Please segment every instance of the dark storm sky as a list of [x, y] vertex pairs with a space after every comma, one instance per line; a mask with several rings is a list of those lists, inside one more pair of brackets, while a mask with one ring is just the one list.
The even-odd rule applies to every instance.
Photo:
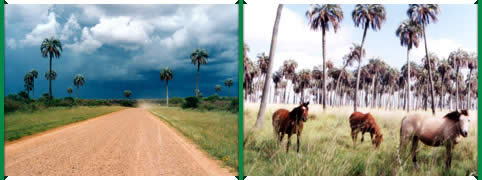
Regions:
[[[39, 77], [35, 82], [36, 97], [48, 91], [48, 82], [43, 75], [48, 69], [48, 59], [41, 57], [39, 47], [44, 38], [54, 36], [61, 40], [63, 47], [62, 57], [53, 60], [53, 68], [57, 73], [57, 78], [53, 83], [53, 93], [55, 97], [67, 96], [66, 88], [73, 87], [73, 77], [77, 74], [83, 74], [86, 80], [85, 86], [81, 87], [79, 95], [84, 98], [123, 98], [122, 90], [131, 90], [134, 98], [165, 98], [165, 82], [161, 82], [159, 76], [160, 68], [169, 67], [174, 71], [174, 79], [169, 82], [169, 97], [177, 97], [193, 96], [196, 76], [196, 66], [191, 64], [190, 53], [197, 48], [205, 48], [209, 54], [208, 64], [201, 66], [200, 89], [205, 96], [212, 95], [216, 84], [223, 86], [221, 96], [237, 96], [238, 37], [237, 8], [233, 5], [88, 5], [6, 5], [5, 10], [6, 43], [5, 56], [5, 95], [18, 92], [23, 89], [23, 76], [32, 69], [39, 71]], [[229, 89], [223, 84], [225, 79], [233, 79], [233, 86]]]

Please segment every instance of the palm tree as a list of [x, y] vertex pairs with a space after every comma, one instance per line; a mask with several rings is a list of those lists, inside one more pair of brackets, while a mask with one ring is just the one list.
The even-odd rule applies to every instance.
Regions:
[[387, 68], [387, 66], [384, 61], [379, 58], [372, 58], [369, 60], [368, 69], [369, 72], [372, 76], [372, 94], [373, 92], [372, 101], [372, 107], [375, 108], [376, 104], [376, 97], [377, 87], [379, 80], [382, 78], [377, 75], [382, 74], [384, 74]]
[[34, 90], [33, 89], [33, 76], [31, 72], [29, 72], [25, 74], [24, 79], [24, 83], [25, 91], [26, 91], [28, 95], [30, 95], [30, 91]]
[[[49, 72], [52, 72], [52, 59], [53, 57], [58, 58], [60, 58], [62, 49], [62, 45], [60, 41], [57, 39], [53, 37], [49, 38], [45, 38], [42, 42], [40, 49], [41, 53], [43, 57], [49, 57]], [[49, 78], [48, 77], [49, 83], [49, 98], [50, 100], [53, 96], [52, 95], [52, 80], [56, 79], [54, 78], [55, 79]]]
[[422, 29], [420, 25], [421, 24], [416, 23], [413, 21], [409, 20], [405, 20], [399, 25], [396, 31], [396, 36], [400, 38], [400, 42], [401, 46], [406, 46], [407, 48], [407, 82], [408, 85], [406, 90], [408, 95], [407, 98], [408, 107], [407, 108], [407, 112], [410, 112], [410, 95], [409, 97], [410, 91], [410, 75], [408, 72], [410, 72], [410, 66], [409, 53], [413, 46], [417, 47], [418, 48], [419, 43], [419, 39], [422, 34]]
[[196, 87], [195, 92], [197, 97], [199, 97], [199, 86], [198, 88], [199, 78], [200, 66], [207, 63], [208, 56], [209, 56], [206, 50], [197, 48], [194, 52], [191, 53], [191, 63], [195, 65], [197, 65], [197, 72], [196, 77], [197, 75], [196, 82]]
[[444, 107], [444, 98], [445, 96], [444, 87], [449, 80], [450, 80], [450, 76], [452, 73], [452, 68], [447, 60], [444, 60], [440, 62], [440, 63], [437, 70], [440, 75], [442, 84], [441, 86], [441, 90], [440, 95], [441, 93], [440, 102], [440, 108], [443, 109]]
[[[459, 72], [461, 68], [463, 68], [467, 67], [467, 62], [469, 59], [469, 54], [465, 51], [461, 49], [457, 49], [459, 50], [454, 51], [449, 54], [449, 63], [455, 71], [455, 77], [460, 77], [459, 76]], [[459, 82], [458, 78], [456, 78], [456, 100], [456, 110], [460, 109], [459, 108]]]
[[78, 98], [79, 88], [80, 87], [84, 85], [85, 81], [84, 77], [80, 74], [78, 74], [74, 77], [73, 81], [74, 85], [75, 85], [77, 90], [76, 93], [76, 99]]
[[171, 81], [173, 77], [173, 73], [172, 71], [169, 67], [165, 67], [167, 68], [162, 69], [160, 73], [160, 79], [161, 81], [164, 80], [166, 81], [166, 105], [168, 108], [169, 103], [168, 88], [168, 82], [170, 79]]
[[[361, 25], [364, 30], [361, 44], [359, 49], [363, 49], [364, 44], [366, 36], [367, 30], [370, 26], [374, 31], [381, 29], [381, 24], [385, 21], [386, 17], [385, 9], [383, 5], [377, 4], [357, 4], [354, 9], [352, 13], [352, 18], [356, 27], [358, 27]], [[358, 91], [359, 87], [360, 75], [361, 70], [360, 67], [362, 59], [360, 57], [357, 75], [357, 81], [355, 89], [354, 104], [354, 111], [357, 112], [358, 98]]]
[[[478, 63], [477, 54], [474, 53], [470, 55], [469, 60], [467, 66], [469, 68], [469, 72], [467, 80], [469, 81], [468, 86], [468, 92], [467, 99], [468, 107], [466, 108], [470, 108], [471, 102], [471, 89], [473, 82], [477, 83], [477, 81], [476, 79], [472, 80], [472, 76], [473, 70], [477, 70], [478, 66]], [[473, 87], [475, 87], [474, 85]]]
[[57, 75], [55, 70], [51, 70], [50, 72], [46, 72], [45, 74], [45, 78], [48, 80], [55, 80]]
[[30, 74], [31, 74], [33, 78], [31, 79], [32, 83], [32, 97], [34, 100], [35, 96], [34, 89], [35, 85], [34, 84], [35, 80], [38, 76], [38, 72], [34, 69], [33, 68], [30, 72]]
[[228, 79], [224, 81], [224, 85], [229, 88], [233, 85], [233, 80], [232, 79]]
[[[274, 99], [276, 99], [276, 95], [279, 94], [277, 91], [279, 87], [282, 77], [282, 73], [280, 68], [280, 71], [278, 71], [274, 72], [272, 79], [275, 86], [274, 89]], [[274, 100], [273, 102], [275, 102]]]
[[263, 91], [261, 100], [260, 107], [255, 125], [258, 128], [262, 128], [264, 123], [264, 114], [266, 107], [266, 103], [269, 90], [269, 84], [271, 77], [272, 65], [273, 67], [274, 54], [276, 46], [277, 38], [279, 23], [283, 6], [283, 4], [279, 4], [277, 10], [277, 12], [273, 29], [272, 36], [271, 45], [269, 55], [269, 61], [268, 70], [265, 78], [264, 83]]
[[126, 98], [129, 98], [132, 94], [133, 93], [129, 90], [124, 90], [123, 93]]
[[[439, 5], [435, 4], [411, 4], [410, 3], [409, 8], [407, 11], [407, 15], [409, 16], [410, 20], [422, 26], [422, 32], [424, 40], [425, 45], [426, 59], [429, 59], [429, 55], [428, 51], [426, 35], [425, 30], [425, 25], [427, 25], [432, 21], [435, 23], [437, 20], [437, 16], [440, 11]], [[429, 67], [428, 69], [429, 73], [429, 78], [431, 90], [431, 94], [432, 104], [431, 106], [433, 115], [435, 115], [434, 92], [434, 86], [432, 76], [432, 68], [431, 64], [433, 63], [428, 63]]]
[[70, 98], [73, 91], [73, 88], [72, 87], [68, 87], [67, 89], [67, 93], [69, 94]]
[[[321, 30], [322, 34], [322, 44], [323, 66], [323, 82], [326, 82], [326, 67], [325, 63], [326, 53], [325, 48], [326, 50], [325, 36], [326, 32], [328, 32], [330, 28], [330, 23], [333, 28], [335, 34], [340, 27], [340, 24], [343, 19], [343, 12], [340, 5], [334, 4], [325, 4], [323, 5], [312, 5], [310, 9], [306, 13], [307, 18], [309, 19], [310, 29], [316, 31]], [[328, 83], [323, 83], [323, 110], [327, 109], [326, 108], [326, 84]]]
[[219, 93], [222, 89], [221, 85], [217, 84], [215, 87], [215, 90], [218, 95]]
[[305, 102], [305, 95], [304, 93], [305, 89], [310, 87], [311, 73], [312, 72], [308, 69], [304, 69], [300, 71], [298, 75], [298, 83], [301, 97], [300, 98], [300, 102]]

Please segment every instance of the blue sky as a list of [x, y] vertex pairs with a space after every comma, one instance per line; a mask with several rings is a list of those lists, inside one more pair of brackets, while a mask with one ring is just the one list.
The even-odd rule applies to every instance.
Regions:
[[[298, 70], [305, 68], [312, 69], [314, 65], [320, 65], [322, 56], [321, 33], [309, 30], [308, 23], [305, 13], [310, 5], [285, 5], [282, 13], [278, 38], [278, 45], [276, 51], [274, 68], [278, 69], [285, 59], [292, 58], [298, 61], [299, 66]], [[426, 31], [429, 51], [434, 52], [441, 58], [446, 58], [451, 51], [461, 48], [474, 53], [477, 48], [477, 5], [440, 5], [441, 11], [438, 17], [439, 21], [427, 26]], [[391, 5], [384, 5], [387, 13], [386, 20], [380, 31], [375, 32], [370, 29], [367, 33], [365, 47], [367, 54], [362, 64], [367, 63], [370, 57], [381, 57], [388, 64], [398, 69], [406, 63], [406, 47], [400, 46], [399, 40], [395, 35], [395, 31], [401, 21], [407, 18], [406, 12], [408, 5]], [[254, 6], [247, 5], [245, 12], [245, 41], [250, 47], [249, 57], [254, 60], [258, 53], [268, 52], [276, 10], [276, 6]], [[348, 51], [353, 42], [360, 44], [363, 32], [362, 28], [355, 28], [351, 16], [354, 5], [345, 4], [341, 5], [344, 15], [340, 30], [335, 35], [332, 31], [327, 34], [327, 58], [332, 60], [337, 66], [341, 66], [342, 58]], [[425, 53], [422, 45], [411, 51], [410, 59], [418, 64]]]
[[[85, 87], [81, 87], [79, 95], [84, 98], [123, 98], [123, 90], [131, 89], [133, 98], [165, 98], [165, 82], [160, 83], [159, 70], [167, 66], [174, 70], [174, 79], [169, 82], [170, 97], [177, 97], [193, 96], [195, 87], [196, 67], [190, 63], [190, 53], [197, 48], [205, 48], [209, 54], [208, 64], [201, 66], [200, 91], [206, 96], [214, 94], [215, 84], [223, 85], [220, 95], [227, 96], [237, 96], [238, 38], [238, 14], [236, 6], [232, 5], [12, 5], [5, 6], [6, 45], [5, 54], [5, 94], [16, 93], [23, 89], [23, 75], [32, 69], [39, 71], [39, 78], [35, 80], [36, 97], [48, 91], [48, 82], [43, 75], [48, 69], [48, 59], [41, 57], [39, 47], [43, 38], [54, 36], [60, 39], [64, 48], [61, 58], [53, 60], [53, 68], [57, 73], [57, 79], [53, 81], [53, 96], [58, 97], [67, 96], [66, 88], [73, 86], [72, 79], [77, 74], [83, 74], [86, 80]], [[234, 79], [232, 88], [224, 87], [225, 79]]]

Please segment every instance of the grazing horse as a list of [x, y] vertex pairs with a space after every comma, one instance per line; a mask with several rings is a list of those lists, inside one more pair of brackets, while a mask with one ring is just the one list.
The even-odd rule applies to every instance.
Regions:
[[364, 133], [369, 131], [372, 142], [373, 146], [374, 144], [377, 149], [383, 140], [383, 136], [381, 133], [380, 129], [375, 121], [373, 117], [370, 113], [366, 113], [366, 114], [359, 112], [353, 112], [349, 118], [350, 125], [351, 129], [351, 133], [354, 146], [355, 146], [356, 141], [358, 133], [359, 132], [361, 131], [362, 135], [361, 140], [362, 143], [364, 139]]
[[412, 141], [411, 153], [413, 160], [412, 158], [415, 168], [419, 168], [416, 158], [416, 152], [419, 139], [426, 145], [435, 147], [444, 145], [446, 148], [447, 159], [446, 160], [446, 169], [449, 169], [451, 165], [452, 151], [455, 145], [459, 142], [461, 138], [460, 136], [467, 137], [470, 121], [467, 109], [459, 111], [454, 111], [447, 114], [441, 118], [434, 117], [429, 115], [425, 116], [418, 114], [410, 114], [404, 117], [402, 120], [400, 131], [400, 147], [399, 153], [402, 153], [403, 148], [406, 146], [407, 141]]
[[307, 118], [309, 101], [305, 103], [302, 103], [297, 107], [290, 111], [286, 109], [280, 109], [275, 112], [272, 117], [272, 123], [275, 135], [279, 140], [281, 142], [285, 134], [288, 134], [288, 140], [286, 150], [288, 153], [290, 144], [290, 138], [292, 134], [296, 133], [297, 137], [297, 154], [299, 151], [300, 136], [303, 128], [303, 122], [306, 122]]

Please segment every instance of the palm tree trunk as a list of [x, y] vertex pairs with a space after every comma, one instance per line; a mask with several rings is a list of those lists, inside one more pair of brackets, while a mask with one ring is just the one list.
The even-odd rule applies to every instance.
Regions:
[[79, 86], [77, 86], [76, 90], [77, 88], [76, 95], [76, 99], [78, 99]]
[[361, 65], [363, 54], [363, 47], [366, 36], [367, 30], [369, 24], [368, 21], [367, 21], [365, 25], [364, 31], [360, 48], [360, 53], [361, 55], [359, 60], [357, 76], [357, 80], [355, 90], [355, 94], [354, 98], [355, 100], [354, 105], [354, 109], [355, 113], [357, 111], [358, 99], [358, 91], [359, 83], [360, 79]]
[[255, 125], [258, 128], [263, 128], [264, 120], [264, 113], [266, 109], [266, 106], [267, 94], [269, 90], [269, 81], [271, 78], [271, 74], [274, 58], [274, 54], [276, 46], [277, 38], [279, 23], [283, 6], [283, 4], [279, 4], [277, 10], [276, 18], [275, 21], [273, 29], [271, 44], [269, 56], [269, 59], [268, 70], [265, 78], [263, 92], [257, 119]]
[[196, 83], [196, 91], [195, 89], [196, 93], [195, 91], [196, 97], [199, 97], [199, 90], [198, 86], [199, 78], [200, 64], [198, 63], [197, 73], [196, 76], [197, 74]]
[[32, 99], [35, 99], [34, 88], [34, 82], [32, 82]]
[[406, 94], [407, 98], [406, 97], [407, 101], [407, 112], [410, 112], [410, 79], [411, 81], [410, 72], [411, 72], [410, 69], [410, 65], [409, 54], [410, 50], [407, 46], [407, 96]]
[[168, 88], [168, 80], [166, 80], [166, 104], [167, 108], [169, 104]]
[[52, 82], [51, 83], [52, 79], [50, 76], [51, 76], [52, 68], [52, 56], [50, 56], [49, 67], [49, 76], [48, 74], [49, 78], [49, 100], [52, 99], [53, 95], [52, 97], [52, 84], [51, 86]]
[[471, 95], [470, 91], [471, 93], [471, 81], [472, 69], [470, 69], [469, 74], [468, 80], [469, 80], [468, 84], [468, 88], [466, 89], [468, 89], [467, 102], [467, 108], [465, 109], [470, 109], [471, 105], [470, 107], [471, 104], [470, 99]]
[[[458, 111], [459, 107], [459, 83], [458, 79], [459, 71], [459, 67], [460, 66], [456, 65], [456, 78], [455, 76], [456, 84], [456, 106], [455, 104], [456, 108], [456, 111]], [[455, 64], [458, 62], [453, 63]]]
[[326, 108], [326, 75], [326, 65], [325, 60], [326, 56], [325, 45], [326, 41], [325, 40], [325, 28], [326, 27], [322, 26], [322, 43], [323, 67], [323, 110], [327, 109]]
[[375, 87], [376, 83], [375, 81], [376, 75], [376, 73], [375, 73], [372, 78], [372, 95], [373, 93], [372, 100], [372, 108], [375, 108], [376, 102], [376, 91]]
[[422, 27], [424, 39], [425, 46], [426, 58], [428, 63], [429, 71], [429, 79], [430, 83], [431, 99], [432, 101], [431, 106], [432, 110], [432, 114], [435, 115], [434, 92], [434, 85], [433, 83], [431, 61], [429, 58], [427, 45], [427, 41], [425, 31], [425, 24], [422, 23]]

